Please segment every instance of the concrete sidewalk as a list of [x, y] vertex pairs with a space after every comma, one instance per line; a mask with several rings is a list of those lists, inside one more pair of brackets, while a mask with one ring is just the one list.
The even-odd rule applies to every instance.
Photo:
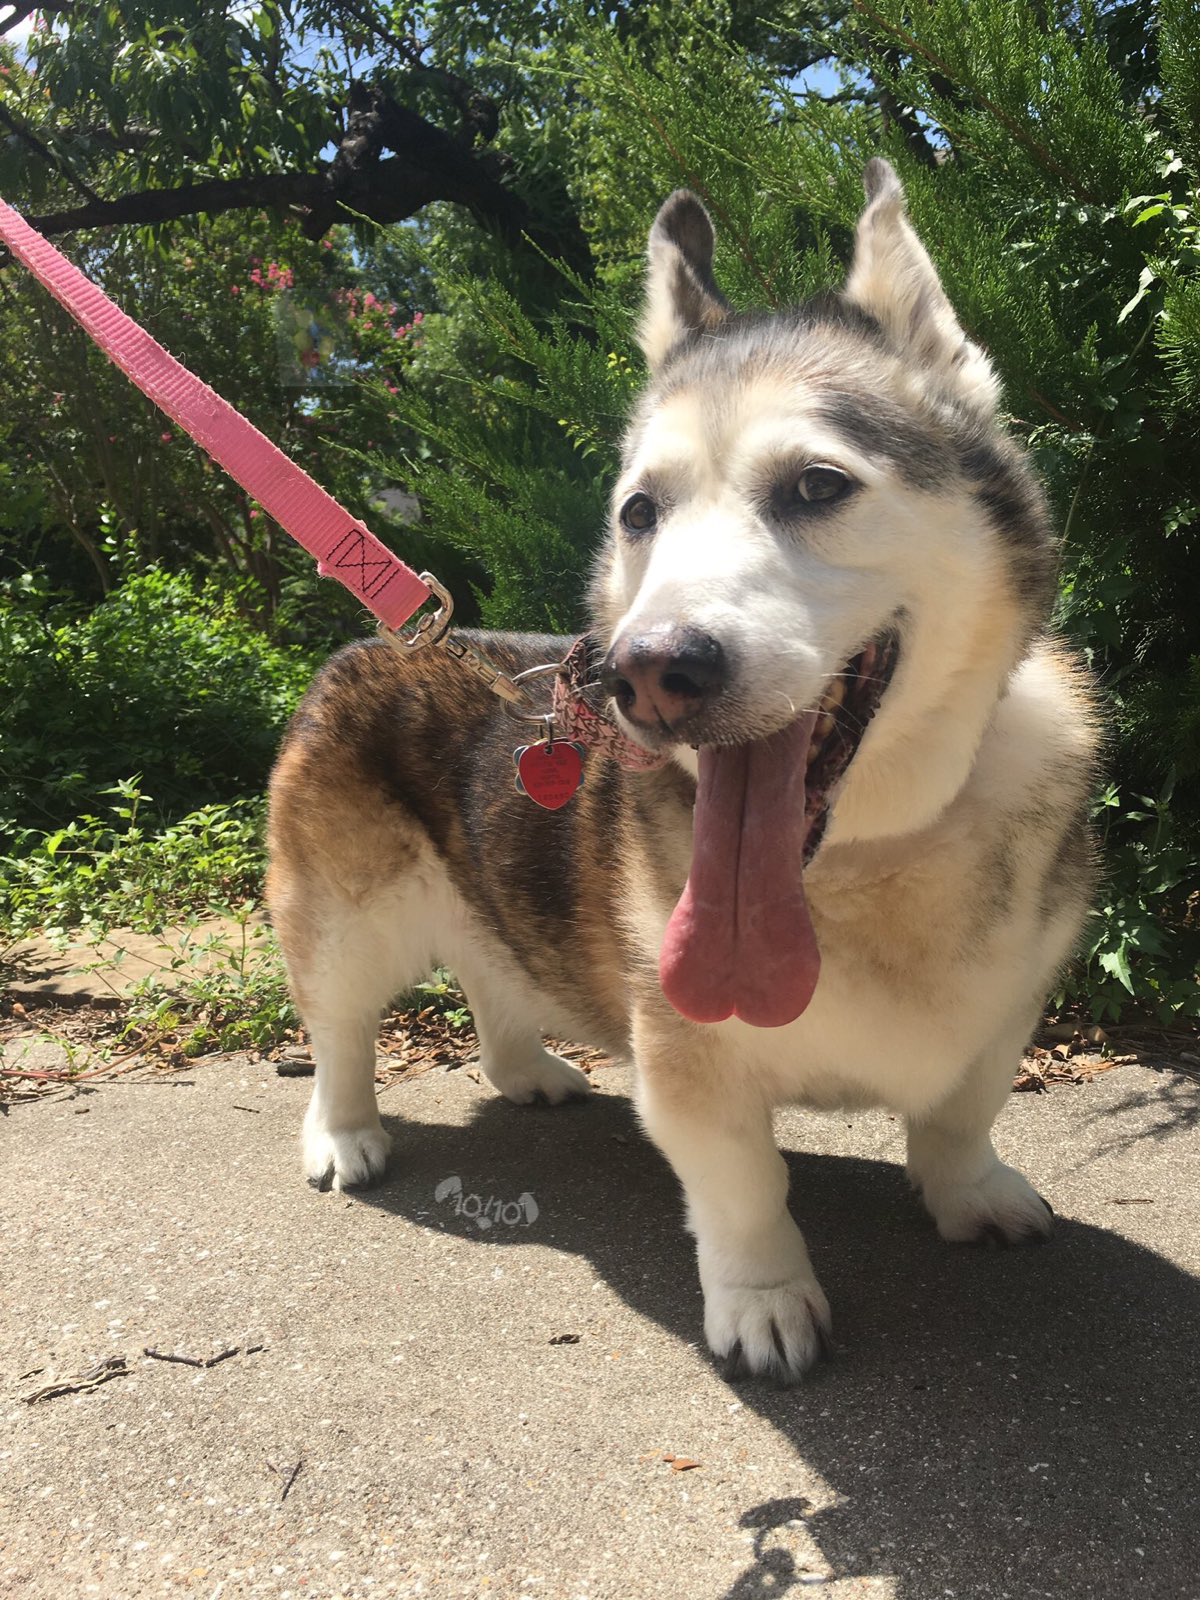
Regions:
[[[552, 1111], [514, 1109], [459, 1072], [431, 1073], [383, 1094], [397, 1142], [393, 1172], [381, 1190], [358, 1197], [314, 1194], [300, 1181], [294, 1145], [309, 1085], [237, 1059], [196, 1065], [174, 1081], [100, 1082], [90, 1094], [13, 1107], [0, 1122], [0, 1170], [5, 1218], [0, 1315], [0, 1593], [28, 1600], [161, 1596], [523, 1597], [527, 1600], [761, 1600], [791, 1591], [906, 1600], [1196, 1596], [1196, 1093], [1188, 1079], [1131, 1065], [1047, 1095], [1015, 1095], [999, 1126], [999, 1145], [1054, 1204], [1061, 1222], [1049, 1248], [990, 1253], [942, 1246], [902, 1179], [900, 1126], [885, 1115], [780, 1117], [797, 1213], [834, 1310], [840, 1356], [799, 1391], [726, 1385], [702, 1351], [700, 1297], [675, 1181], [634, 1124], [623, 1070], [597, 1072], [594, 1102]], [[88, 1391], [25, 1403], [28, 1396], [109, 1356], [125, 1357], [129, 1372]], [[206, 1369], [146, 1358], [144, 1347], [203, 1358], [235, 1346], [242, 1352]]]

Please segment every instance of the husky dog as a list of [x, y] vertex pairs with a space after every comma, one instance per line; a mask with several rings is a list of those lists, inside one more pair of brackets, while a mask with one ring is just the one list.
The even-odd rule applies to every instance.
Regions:
[[[657, 771], [631, 772], [599, 753], [569, 806], [543, 811], [514, 789], [514, 724], [485, 686], [437, 649], [407, 653], [382, 640], [348, 646], [322, 670], [294, 718], [271, 783], [269, 904], [316, 1060], [316, 1083], [302, 1133], [303, 1171], [319, 1187], [367, 1185], [383, 1174], [389, 1145], [373, 1092], [374, 1043], [381, 1007], [440, 961], [458, 974], [478, 1026], [483, 1073], [515, 1103], [587, 1094], [586, 1076], [544, 1047], [543, 1032], [586, 1041], [636, 1064], [638, 1112], [681, 1180], [697, 1248], [708, 1343], [731, 1373], [799, 1378], [829, 1346], [829, 1308], [787, 1203], [787, 1170], [772, 1136], [775, 1105], [886, 1106], [906, 1121], [909, 1176], [945, 1240], [1014, 1242], [1048, 1235], [1052, 1212], [1023, 1176], [997, 1158], [989, 1134], [1053, 978], [1078, 938], [1091, 884], [1086, 814], [1097, 740], [1087, 681], [1044, 632], [1055, 589], [1057, 550], [1041, 491], [996, 420], [998, 385], [986, 355], [965, 335], [909, 222], [896, 173], [872, 160], [846, 289], [781, 314], [735, 314], [715, 285], [711, 220], [691, 193], [673, 193], [652, 226], [642, 342], [651, 378], [631, 424], [591, 593], [591, 643], [609, 715], [630, 742], [665, 758]], [[470, 635], [509, 673], [563, 657], [567, 641], [520, 635]]]

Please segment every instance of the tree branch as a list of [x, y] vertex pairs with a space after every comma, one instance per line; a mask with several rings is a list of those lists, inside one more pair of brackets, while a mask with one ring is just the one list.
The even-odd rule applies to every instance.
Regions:
[[[111, 201], [94, 199], [84, 206], [27, 219], [45, 235], [54, 236], [84, 228], [163, 223], [198, 214], [214, 215], [249, 208], [297, 208], [307, 213], [303, 226], [307, 237], [320, 238], [333, 223], [363, 217], [382, 224], [402, 221], [437, 199], [465, 206], [482, 225], [495, 229], [509, 245], [520, 248], [526, 236], [544, 253], [588, 272], [591, 256], [582, 230], [552, 228], [534, 214], [521, 197], [498, 181], [495, 161], [470, 151], [438, 127], [374, 89], [353, 85], [347, 130], [334, 161], [313, 171], [274, 173], [183, 184], [176, 188], [142, 190]], [[384, 148], [397, 152], [390, 159], [380, 159]]]
[[85, 228], [161, 223], [203, 213], [213, 215], [250, 207], [304, 206], [316, 198], [322, 189], [321, 175], [284, 173], [183, 185], [175, 189], [158, 189], [135, 192], [113, 201], [99, 201], [48, 215], [27, 217], [29, 224], [49, 237]]
[[17, 0], [8, 0], [13, 6], [13, 15], [0, 24], [0, 36], [12, 31], [36, 12], [49, 15], [67, 15], [76, 9], [74, 0], [32, 0], [32, 3], [24, 4]]
[[498, 133], [499, 119], [497, 107], [490, 98], [473, 89], [466, 80], [445, 68], [428, 66], [422, 59], [424, 47], [416, 38], [396, 36], [368, 12], [347, 0], [338, 0], [338, 9], [364, 29], [395, 51], [410, 71], [446, 90], [458, 108], [461, 116], [460, 138], [469, 146], [479, 137], [484, 143], [490, 143]]
[[0, 37], [17, 27], [29, 18], [37, 8], [36, 0], [32, 3], [24, 5], [18, 4], [14, 5], [13, 15], [0, 24]]
[[[901, 131], [910, 150], [920, 163], [931, 169], [937, 165], [936, 153], [926, 136], [912, 106], [902, 105], [892, 91], [882, 72], [871, 71], [870, 74], [886, 132], [892, 123]], [[895, 72], [899, 64], [899, 50], [887, 48], [883, 53], [883, 67], [886, 72]], [[870, 61], [870, 51], [865, 51], [865, 55]]]
[[49, 148], [29, 129], [10, 114], [4, 106], [0, 105], [0, 123], [7, 127], [11, 133], [54, 169], [90, 201], [96, 201], [99, 197], [74, 171], [69, 162]]

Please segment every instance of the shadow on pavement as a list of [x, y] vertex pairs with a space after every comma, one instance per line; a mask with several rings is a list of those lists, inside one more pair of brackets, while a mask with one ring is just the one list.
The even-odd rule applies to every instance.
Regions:
[[[755, 1534], [755, 1557], [725, 1600], [755, 1600], [799, 1589], [803, 1578], [771, 1534], [791, 1519], [803, 1518], [827, 1559], [841, 1573], [891, 1575], [900, 1600], [993, 1595], [1077, 1600], [1133, 1592], [1168, 1598], [1196, 1594], [1196, 1283], [1170, 1262], [1103, 1229], [1061, 1220], [1054, 1242], [1044, 1248], [989, 1252], [944, 1246], [908, 1189], [901, 1168], [878, 1161], [790, 1154], [792, 1204], [834, 1311], [839, 1356], [799, 1390], [740, 1383], [736, 1395], [778, 1428], [840, 1498], [817, 1512], [798, 1496], [746, 1507], [740, 1524]], [[701, 1299], [675, 1177], [642, 1135], [628, 1101], [605, 1093], [587, 1104], [540, 1112], [488, 1098], [468, 1128], [388, 1120], [395, 1139], [394, 1176], [360, 1199], [423, 1225], [495, 1245], [535, 1242], [583, 1256], [632, 1308], [693, 1346], [701, 1341]], [[495, 1203], [484, 1228], [461, 1208], [470, 1194]], [[535, 1198], [536, 1220], [512, 1225], [519, 1196]]]

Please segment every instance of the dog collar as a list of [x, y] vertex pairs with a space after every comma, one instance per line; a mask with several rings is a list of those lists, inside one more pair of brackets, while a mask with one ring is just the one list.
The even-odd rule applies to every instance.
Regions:
[[577, 639], [561, 663], [555, 677], [552, 703], [556, 729], [560, 736], [607, 755], [625, 770], [634, 772], [656, 770], [667, 764], [670, 755], [649, 750], [628, 737], [604, 710], [590, 703], [589, 696], [596, 696], [599, 690], [600, 647], [592, 636], [586, 634]]

